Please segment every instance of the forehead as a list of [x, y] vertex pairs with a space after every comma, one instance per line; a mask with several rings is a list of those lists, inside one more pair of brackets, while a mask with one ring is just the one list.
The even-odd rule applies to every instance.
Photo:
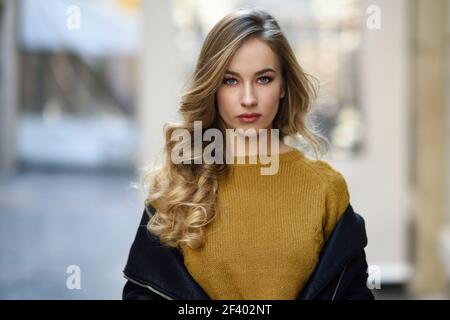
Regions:
[[257, 38], [252, 38], [245, 41], [238, 50], [234, 54], [229, 65], [229, 69], [241, 73], [249, 73], [253, 74], [255, 72], [265, 68], [270, 67], [276, 70], [279, 70], [279, 61], [277, 55], [275, 54], [267, 43]]

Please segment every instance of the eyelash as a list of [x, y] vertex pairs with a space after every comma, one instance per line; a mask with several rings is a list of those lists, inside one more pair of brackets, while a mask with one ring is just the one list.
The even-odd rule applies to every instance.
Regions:
[[[268, 79], [268, 81], [264, 83], [261, 84], [266, 84], [270, 83], [273, 79], [272, 77], [268, 76], [263, 76], [257, 79], [261, 79], [264, 78]], [[226, 85], [228, 85], [232, 86], [234, 84], [228, 84], [227, 81], [232, 80], [237, 80], [234, 78], [230, 78], [232, 77], [224, 79], [223, 83]]]

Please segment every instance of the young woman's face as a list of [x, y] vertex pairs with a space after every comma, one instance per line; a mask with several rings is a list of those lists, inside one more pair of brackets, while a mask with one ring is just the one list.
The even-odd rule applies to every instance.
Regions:
[[[279, 62], [277, 57], [268, 45], [263, 41], [257, 38], [251, 38], [244, 43], [235, 53], [228, 67], [222, 83], [216, 94], [219, 113], [228, 128], [239, 129], [271, 129], [273, 120], [277, 113], [280, 99], [284, 97], [284, 87]], [[244, 117], [245, 114], [255, 114], [255, 116]]]

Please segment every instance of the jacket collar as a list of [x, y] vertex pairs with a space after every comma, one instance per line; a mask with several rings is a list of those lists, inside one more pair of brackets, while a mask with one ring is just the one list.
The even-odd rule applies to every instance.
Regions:
[[[161, 244], [158, 238], [147, 231], [146, 226], [149, 219], [148, 214], [144, 211], [139, 228], [131, 248], [127, 263], [123, 272], [125, 277], [131, 281], [147, 288], [167, 299], [184, 300], [205, 300], [210, 299], [206, 293], [192, 277], [185, 266], [182, 254], [176, 249]], [[319, 255], [319, 260], [313, 273], [305, 286], [296, 299], [305, 300], [314, 299], [320, 292], [340, 272], [358, 251], [366, 246], [367, 240], [363, 218], [353, 211], [353, 207], [349, 204], [339, 220], [329, 238], [324, 245]], [[150, 211], [153, 215], [156, 209], [149, 207]]]

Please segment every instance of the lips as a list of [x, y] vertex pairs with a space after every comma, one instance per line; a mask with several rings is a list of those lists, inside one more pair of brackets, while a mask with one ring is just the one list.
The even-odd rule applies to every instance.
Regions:
[[258, 113], [244, 113], [238, 116], [241, 117], [251, 117], [260, 116], [260, 114]]
[[238, 116], [238, 118], [242, 121], [246, 123], [250, 123], [255, 121], [262, 115], [258, 113], [245, 113]]

